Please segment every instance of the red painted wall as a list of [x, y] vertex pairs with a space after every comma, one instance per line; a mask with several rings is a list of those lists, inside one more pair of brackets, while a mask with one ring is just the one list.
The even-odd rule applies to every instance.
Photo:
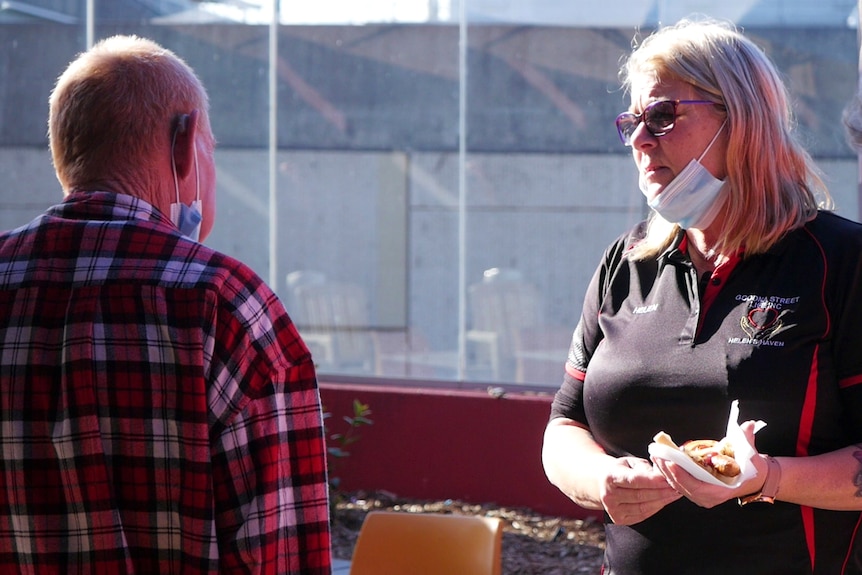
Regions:
[[502, 398], [494, 398], [484, 391], [476, 391], [327, 382], [321, 377], [321, 396], [325, 410], [332, 415], [326, 421], [329, 434], [347, 429], [342, 417], [351, 415], [354, 398], [370, 406], [373, 425], [359, 428], [360, 439], [349, 448], [350, 456], [336, 460], [330, 475], [340, 478], [342, 490], [386, 490], [404, 497], [427, 499], [451, 499], [474, 503], [492, 503], [503, 506], [526, 507], [542, 514], [580, 518], [598, 513], [579, 508], [547, 481], [541, 465], [541, 443], [552, 397], [550, 393], [509, 392]]

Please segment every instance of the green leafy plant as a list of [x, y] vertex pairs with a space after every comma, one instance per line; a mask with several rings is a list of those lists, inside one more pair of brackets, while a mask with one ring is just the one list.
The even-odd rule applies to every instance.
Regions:
[[[351, 455], [349, 448], [360, 439], [359, 428], [373, 424], [373, 420], [369, 417], [372, 413], [368, 405], [354, 399], [352, 406], [352, 413], [343, 417], [343, 421], [348, 425], [343, 433], [333, 432], [324, 424], [324, 430], [327, 441], [327, 447], [330, 489], [337, 490], [340, 484], [340, 478], [334, 475], [337, 463]], [[323, 417], [325, 421], [333, 415], [324, 409]]]

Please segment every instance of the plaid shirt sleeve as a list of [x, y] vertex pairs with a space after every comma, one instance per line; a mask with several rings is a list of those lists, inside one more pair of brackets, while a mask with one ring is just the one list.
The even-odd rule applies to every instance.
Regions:
[[237, 278], [234, 274], [228, 282], [226, 303], [219, 307], [214, 322], [209, 398], [211, 421], [215, 508], [222, 570], [229, 572], [242, 568], [261, 573], [321, 574], [330, 572], [330, 545], [326, 459], [319, 395], [312, 358], [277, 298], [256, 278]]

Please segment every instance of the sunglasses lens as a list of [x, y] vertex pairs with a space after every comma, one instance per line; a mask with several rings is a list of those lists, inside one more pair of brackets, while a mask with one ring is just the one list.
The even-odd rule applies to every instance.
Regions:
[[658, 136], [666, 134], [673, 127], [675, 119], [675, 107], [673, 101], [658, 101], [648, 106], [644, 111], [644, 121], [647, 128], [653, 135]]
[[640, 123], [640, 117], [631, 113], [621, 113], [616, 120], [616, 124], [621, 140], [628, 145], [635, 130]]
[[616, 124], [620, 138], [625, 145], [632, 145], [631, 138], [642, 120], [647, 130], [654, 136], [664, 136], [673, 129], [676, 117], [676, 101], [662, 100], [653, 103], [647, 106], [639, 116], [630, 112], [624, 112], [617, 117]]

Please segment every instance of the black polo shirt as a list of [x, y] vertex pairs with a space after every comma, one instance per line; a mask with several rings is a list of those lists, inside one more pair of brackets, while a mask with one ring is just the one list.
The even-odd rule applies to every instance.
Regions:
[[[635, 263], [628, 258], [628, 248], [643, 236], [643, 223], [609, 247], [589, 286], [567, 364], [567, 380], [555, 397], [551, 417], [568, 417], [587, 425], [597, 440], [611, 455], [648, 457], [647, 447], [655, 433], [662, 429], [678, 439], [723, 437], [731, 401], [739, 399], [741, 421], [760, 418], [769, 424], [757, 434], [758, 450], [776, 456], [806, 456], [832, 451], [862, 441], [862, 225], [824, 211], [804, 227], [790, 233], [766, 254], [740, 258], [701, 281], [686, 252], [683, 232], [659, 258]], [[636, 526], [607, 525], [606, 574], [749, 574], [862, 573], [862, 544], [856, 534], [862, 513], [817, 510], [785, 503], [739, 507], [734, 500], [712, 509], [702, 509], [683, 498]]]

